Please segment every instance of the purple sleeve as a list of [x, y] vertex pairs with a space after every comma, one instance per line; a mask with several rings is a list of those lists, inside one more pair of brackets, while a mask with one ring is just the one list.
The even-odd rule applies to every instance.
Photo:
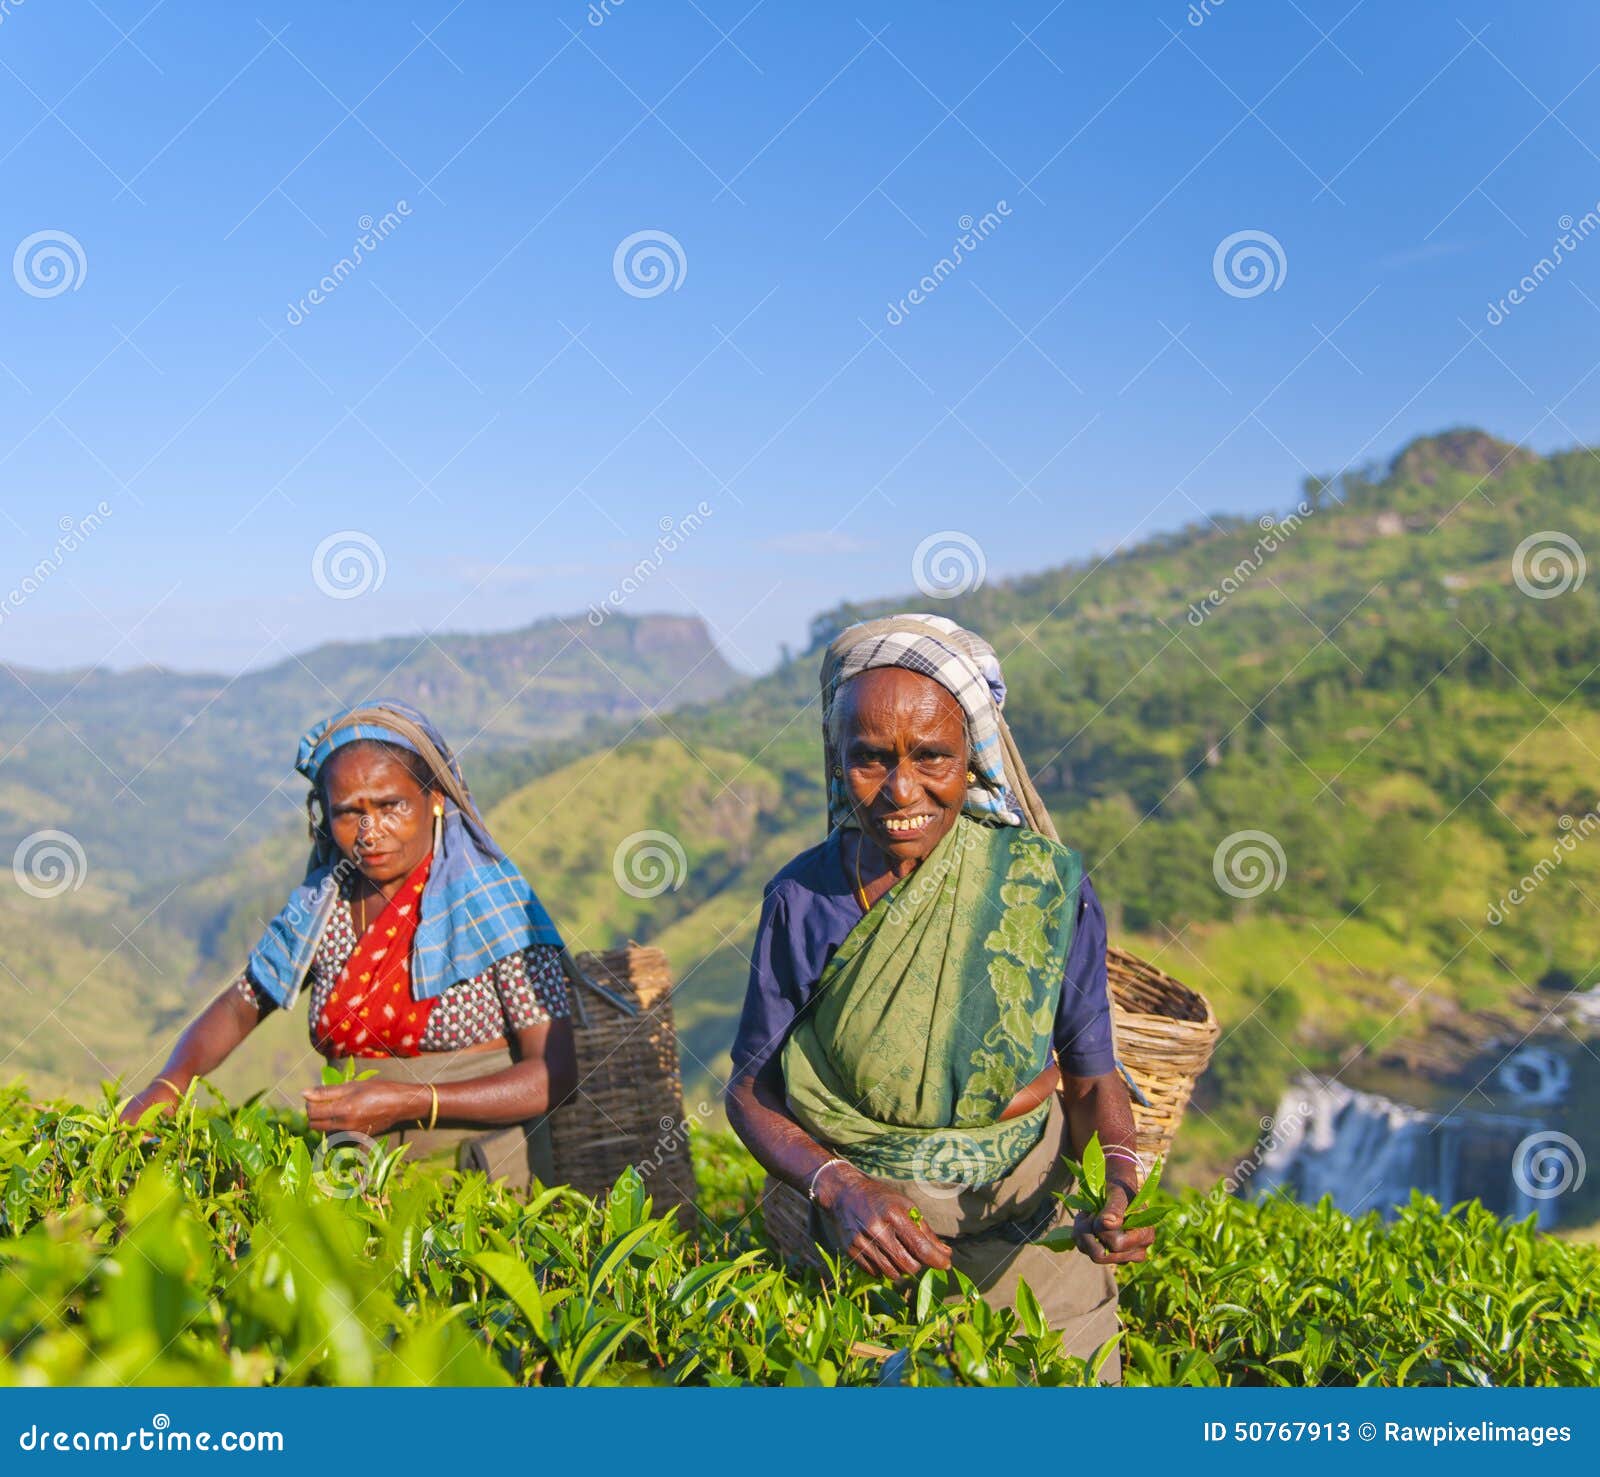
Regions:
[[1100, 1076], [1115, 1070], [1107, 978], [1105, 921], [1103, 909], [1086, 874], [1080, 884], [1079, 913], [1064, 973], [1062, 994], [1053, 1034], [1053, 1044], [1063, 1074], [1082, 1077]]
[[789, 914], [783, 890], [775, 888], [766, 895], [753, 949], [747, 993], [731, 1053], [733, 1079], [759, 1074], [779, 1051], [810, 991], [797, 979]]

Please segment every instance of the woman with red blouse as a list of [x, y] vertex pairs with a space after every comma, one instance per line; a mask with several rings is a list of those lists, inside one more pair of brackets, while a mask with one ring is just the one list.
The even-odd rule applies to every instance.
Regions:
[[328, 1133], [396, 1135], [420, 1155], [453, 1150], [458, 1162], [521, 1187], [543, 1170], [540, 1124], [577, 1089], [567, 984], [572, 969], [559, 935], [522, 875], [490, 838], [448, 747], [425, 716], [397, 702], [378, 702], [319, 724], [303, 738], [297, 768], [312, 784], [308, 801], [313, 849], [305, 880], [267, 930], [242, 973], [184, 1030], [160, 1075], [128, 1103], [122, 1116], [134, 1122], [153, 1105], [176, 1102], [195, 1077], [214, 1071], [264, 1018], [308, 993], [311, 1042], [330, 1062], [359, 1057], [377, 1076], [304, 1091], [310, 1127]]

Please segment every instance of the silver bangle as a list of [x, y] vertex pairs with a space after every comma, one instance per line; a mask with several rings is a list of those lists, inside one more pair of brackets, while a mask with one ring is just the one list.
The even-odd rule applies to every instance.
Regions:
[[826, 1169], [835, 1165], [847, 1163], [846, 1159], [837, 1157], [828, 1160], [816, 1170], [810, 1178], [807, 1188], [807, 1197], [811, 1202], [816, 1202], [816, 1184], [821, 1175]]

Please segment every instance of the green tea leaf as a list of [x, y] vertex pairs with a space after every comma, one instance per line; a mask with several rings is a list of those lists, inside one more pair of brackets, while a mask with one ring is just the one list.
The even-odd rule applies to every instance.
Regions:
[[1147, 1176], [1129, 1204], [1129, 1211], [1138, 1211], [1155, 1199], [1159, 1188], [1164, 1162], [1158, 1159], [1153, 1164]]
[[470, 1259], [472, 1263], [493, 1280], [518, 1308], [536, 1335], [546, 1344], [550, 1344], [552, 1332], [550, 1318], [538, 1285], [525, 1263], [509, 1255], [498, 1252], [479, 1252]]
[[1015, 1302], [1018, 1315], [1024, 1327], [1030, 1336], [1036, 1339], [1041, 1337], [1048, 1329], [1048, 1324], [1037, 1298], [1025, 1280], [1019, 1277], [1017, 1285]]
[[1082, 1164], [1083, 1182], [1087, 1192], [1098, 1200], [1097, 1210], [1103, 1206], [1106, 1180], [1106, 1159], [1097, 1133], [1094, 1133], [1084, 1149]]

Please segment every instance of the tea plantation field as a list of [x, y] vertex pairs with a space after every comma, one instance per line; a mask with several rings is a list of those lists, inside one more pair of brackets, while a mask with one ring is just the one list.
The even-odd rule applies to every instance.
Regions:
[[[524, 1202], [478, 1178], [441, 1174], [387, 1153], [329, 1152], [290, 1118], [257, 1105], [208, 1111], [186, 1103], [174, 1118], [142, 1131], [118, 1126], [113, 1110], [34, 1105], [16, 1088], [0, 1095], [0, 1384], [48, 1384], [968, 1384], [1092, 1384], [1091, 1369], [1064, 1355], [1029, 1300], [1001, 1313], [932, 1272], [904, 1291], [849, 1269], [841, 1282], [782, 1266], [761, 1236], [755, 1165], [724, 1135], [695, 1139], [702, 1211], [691, 1228], [652, 1214], [647, 1183], [625, 1181], [602, 1203], [553, 1187]], [[1281, 1201], [1260, 1205], [1189, 1194], [1165, 1224], [1157, 1256], [1122, 1275], [1126, 1381], [1144, 1384], [1593, 1384], [1600, 1373], [1600, 1251], [1499, 1222], [1474, 1204], [1447, 1210], [1418, 1197], [1394, 1224]]]

